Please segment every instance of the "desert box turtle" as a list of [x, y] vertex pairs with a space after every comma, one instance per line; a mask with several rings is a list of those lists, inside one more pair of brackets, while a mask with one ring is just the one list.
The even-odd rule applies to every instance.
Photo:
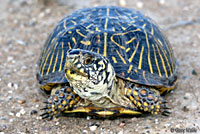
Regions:
[[50, 34], [45, 44], [38, 63], [37, 79], [40, 88], [51, 95], [46, 102], [42, 116], [43, 118], [52, 117], [61, 113], [85, 113], [100, 116], [115, 116], [124, 114], [137, 115], [144, 113], [160, 114], [167, 115], [169, 114], [168, 108], [165, 101], [161, 95], [168, 92], [174, 88], [177, 79], [176, 70], [176, 63], [173, 52], [169, 42], [153, 21], [136, 10], [112, 6], [103, 6], [91, 8], [81, 9], [62, 19]]

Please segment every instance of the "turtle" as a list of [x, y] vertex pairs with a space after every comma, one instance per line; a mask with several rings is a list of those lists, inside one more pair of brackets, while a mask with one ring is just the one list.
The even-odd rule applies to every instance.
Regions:
[[171, 45], [156, 23], [150, 17], [143, 15], [139, 10], [114, 6], [100, 6], [88, 8], [80, 9], [65, 17], [60, 21], [47, 38], [39, 59], [37, 73], [38, 86], [50, 96], [45, 102], [45, 105], [42, 109], [44, 113], [41, 114], [42, 118], [56, 117], [63, 113], [67, 114], [74, 113], [84, 113], [90, 115], [105, 117], [110, 117], [122, 115], [143, 115], [144, 113], [167, 115], [171, 113], [163, 96], [164, 95], [174, 89], [177, 81], [177, 73], [176, 60]]

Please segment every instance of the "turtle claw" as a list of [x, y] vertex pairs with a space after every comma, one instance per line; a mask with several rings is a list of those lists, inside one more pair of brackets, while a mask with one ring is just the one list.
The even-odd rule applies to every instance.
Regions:
[[46, 112], [45, 112], [39, 116], [43, 118], [41, 119], [47, 119], [48, 117], [49, 120], [53, 119], [53, 116], [50, 116], [50, 114]]
[[169, 115], [171, 113], [167, 110], [169, 109], [171, 109], [166, 106], [167, 101], [166, 101], [160, 96], [159, 92], [153, 89], [146, 87], [141, 86], [141, 87], [134, 86], [131, 84], [130, 84], [127, 91], [126, 95], [139, 109], [145, 112], [149, 112], [156, 115], [160, 113], [161, 114], [165, 115]]
[[172, 113], [166, 110], [162, 112], [162, 115], [167, 116], [168, 116]]
[[62, 87], [60, 89], [55, 92], [55, 94], [50, 96], [50, 98], [46, 101], [44, 101], [44, 102], [46, 106], [45, 106], [39, 110], [43, 110], [44, 111], [40, 116], [43, 118], [41, 119], [50, 118], [54, 118], [52, 117], [57, 116], [64, 111], [66, 111], [73, 106], [73, 104], [77, 103], [80, 99], [80, 98], [77, 94], [76, 95], [73, 91], [71, 87], [68, 86]]

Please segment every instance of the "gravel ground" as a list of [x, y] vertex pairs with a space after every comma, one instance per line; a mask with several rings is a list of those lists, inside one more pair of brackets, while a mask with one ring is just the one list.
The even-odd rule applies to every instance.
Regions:
[[[34, 134], [57, 133], [62, 134], [69, 133], [73, 134], [77, 133], [92, 134], [96, 133], [122, 134], [127, 134], [131, 133], [138, 134], [146, 134], [183, 133], [190, 130], [191, 131], [186, 133], [200, 133], [200, 47], [200, 23], [194, 23], [187, 25], [181, 22], [195, 22], [195, 19], [200, 18], [200, 0], [150, 0], [146, 1], [128, 0], [82, 0], [78, 1], [66, 0], [57, 0], [57, 2], [50, 0], [27, 0], [2, 0], [0, 6], [0, 65], [0, 134]], [[174, 50], [179, 66], [179, 82], [176, 90], [165, 97], [168, 102], [172, 113], [169, 117], [157, 116], [149, 116], [137, 118], [136, 117], [126, 118], [117, 118], [113, 120], [103, 119], [96, 119], [88, 117], [81, 118], [79, 117], [62, 117], [51, 120], [42, 120], [38, 117], [40, 113], [39, 109], [46, 97], [42, 95], [38, 88], [35, 76], [36, 70], [36, 63], [45, 40], [52, 29], [57, 23], [61, 19], [67, 14], [71, 13], [76, 9], [86, 7], [97, 6], [100, 5], [118, 5], [138, 9], [152, 18], [159, 24], [161, 28], [165, 29], [165, 33], [170, 41]]]

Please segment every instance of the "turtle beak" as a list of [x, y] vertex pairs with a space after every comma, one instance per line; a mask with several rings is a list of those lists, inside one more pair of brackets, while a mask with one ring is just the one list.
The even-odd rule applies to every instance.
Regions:
[[78, 66], [76, 66], [80, 59], [80, 53], [67, 53], [66, 61], [65, 65], [65, 69], [66, 75], [68, 78], [74, 78], [78, 76], [79, 75], [84, 76], [82, 77], [86, 77], [88, 76], [87, 73], [86, 73], [81, 70], [76, 67]]

